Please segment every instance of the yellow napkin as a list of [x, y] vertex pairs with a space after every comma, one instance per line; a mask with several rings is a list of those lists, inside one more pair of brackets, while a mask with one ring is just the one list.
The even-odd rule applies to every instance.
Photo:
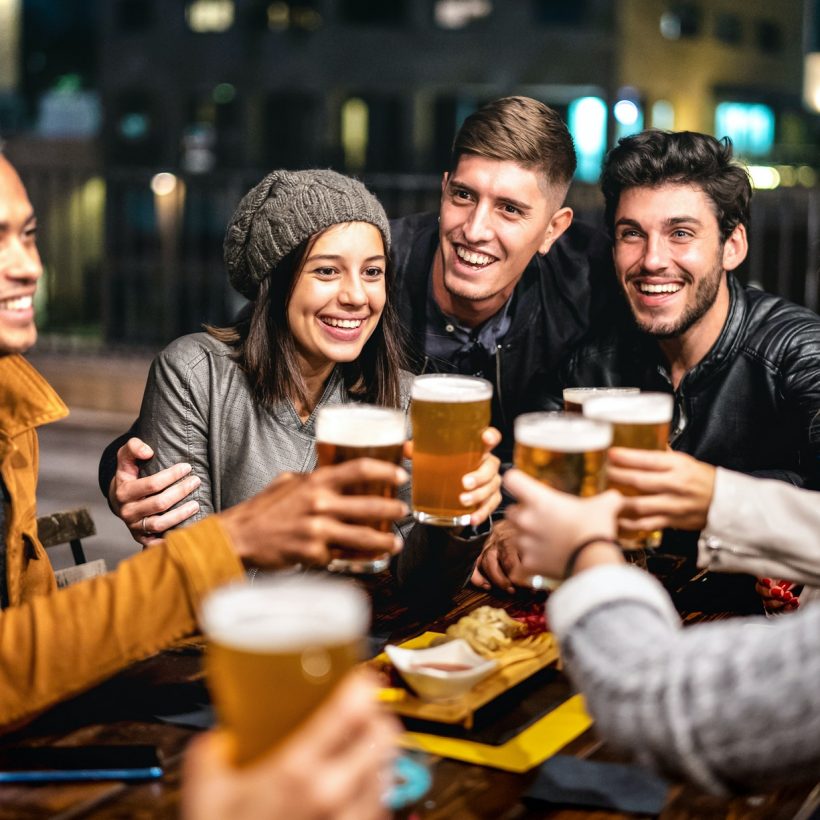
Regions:
[[524, 772], [541, 763], [554, 754], [592, 725], [592, 720], [585, 710], [582, 695], [575, 695], [516, 736], [499, 746], [414, 732], [406, 732], [399, 741], [405, 748], [425, 751], [432, 754], [514, 772]]

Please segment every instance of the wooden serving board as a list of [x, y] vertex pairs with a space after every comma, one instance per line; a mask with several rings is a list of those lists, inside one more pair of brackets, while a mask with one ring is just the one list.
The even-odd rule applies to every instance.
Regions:
[[[514, 641], [509, 649], [492, 656], [499, 664], [499, 668], [458, 699], [442, 702], [427, 701], [418, 697], [411, 691], [398, 688], [380, 690], [380, 697], [397, 715], [450, 724], [461, 724], [468, 729], [472, 728], [474, 713], [492, 700], [541, 669], [556, 661], [559, 655], [557, 642], [550, 633], [545, 633], [543, 639], [533, 646], [529, 641], [525, 652], [519, 647], [520, 641]], [[442, 633], [426, 632], [399, 645], [403, 648], [414, 649], [424, 648], [447, 638]], [[385, 653], [367, 662], [380, 669], [391, 665]]]

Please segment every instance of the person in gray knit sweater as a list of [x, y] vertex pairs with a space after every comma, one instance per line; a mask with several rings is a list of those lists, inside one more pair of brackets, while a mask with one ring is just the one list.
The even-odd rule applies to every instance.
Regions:
[[[512, 470], [505, 475], [504, 485], [519, 501], [508, 512], [524, 571], [567, 579], [547, 600], [549, 623], [561, 646], [566, 670], [585, 697], [600, 734], [615, 747], [630, 753], [640, 762], [719, 794], [758, 789], [761, 781], [816, 781], [820, 775], [820, 688], [815, 670], [820, 672], [820, 606], [812, 603], [772, 621], [757, 616], [683, 628], [668, 595], [656, 579], [626, 562], [615, 537], [622, 498], [614, 491], [582, 500], [549, 489], [519, 471]], [[714, 571], [743, 571], [789, 578], [811, 585], [820, 585], [820, 494], [775, 481], [758, 479], [717, 468], [706, 527], [701, 535], [699, 563]]]

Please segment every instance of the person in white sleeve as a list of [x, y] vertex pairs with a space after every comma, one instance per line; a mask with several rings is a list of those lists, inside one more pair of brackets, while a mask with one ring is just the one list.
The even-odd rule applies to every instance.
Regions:
[[[547, 601], [549, 623], [561, 645], [565, 668], [583, 694], [602, 737], [647, 765], [690, 780], [712, 792], [723, 794], [761, 787], [759, 782], [817, 781], [820, 770], [820, 606], [807, 606], [774, 622], [756, 616], [683, 628], [667, 593], [653, 576], [627, 564], [616, 540], [617, 516], [624, 502], [615, 490], [584, 500], [552, 490], [519, 471], [511, 469], [504, 478], [505, 488], [519, 500], [507, 513], [521, 561], [521, 571], [566, 579]], [[718, 469], [700, 548], [700, 559], [713, 570], [764, 572], [810, 585], [820, 582], [820, 493]]]

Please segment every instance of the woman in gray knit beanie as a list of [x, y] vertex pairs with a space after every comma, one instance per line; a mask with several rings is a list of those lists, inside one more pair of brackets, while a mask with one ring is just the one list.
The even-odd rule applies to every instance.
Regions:
[[[250, 378], [256, 398], [268, 407], [285, 400], [292, 401], [303, 418], [309, 417], [335, 364], [341, 365], [347, 389], [360, 400], [398, 407], [400, 358], [395, 316], [386, 301], [390, 228], [383, 207], [359, 181], [329, 170], [273, 171], [243, 198], [229, 223], [224, 245], [224, 258], [231, 285], [251, 301], [251, 321], [220, 330], [210, 329], [211, 334], [235, 348], [237, 361]], [[319, 257], [339, 256], [334, 263], [303, 264]], [[303, 367], [310, 358], [310, 368]]]
[[[160, 495], [153, 498], [152, 514], [141, 520], [138, 530], [156, 532], [189, 519], [198, 520], [244, 501], [264, 489], [279, 473], [309, 473], [316, 465], [315, 420], [318, 409], [331, 405], [362, 402], [407, 409], [412, 376], [401, 369], [397, 324], [388, 296], [391, 275], [389, 226], [383, 207], [360, 182], [328, 170], [272, 171], [241, 200], [228, 226], [223, 253], [231, 285], [250, 300], [248, 310], [233, 325], [186, 336], [171, 343], [153, 362], [135, 433], [154, 449], [154, 456], [141, 471], [145, 476], [177, 464], [190, 464], [192, 494], [167, 513]], [[489, 453], [501, 437], [496, 430], [485, 434], [486, 453], [482, 466], [465, 478], [471, 488], [464, 505], [477, 505], [485, 518], [500, 499], [499, 459]], [[431, 555], [449, 555], [438, 542], [450, 536], [426, 533], [414, 539], [415, 556], [407, 565], [424, 569], [419, 551], [432, 544]], [[283, 563], [327, 563], [327, 548], [320, 552], [306, 535], [302, 551], [288, 555]], [[459, 562], [471, 562], [471, 552], [458, 543]], [[399, 493], [409, 501], [409, 486]]]

